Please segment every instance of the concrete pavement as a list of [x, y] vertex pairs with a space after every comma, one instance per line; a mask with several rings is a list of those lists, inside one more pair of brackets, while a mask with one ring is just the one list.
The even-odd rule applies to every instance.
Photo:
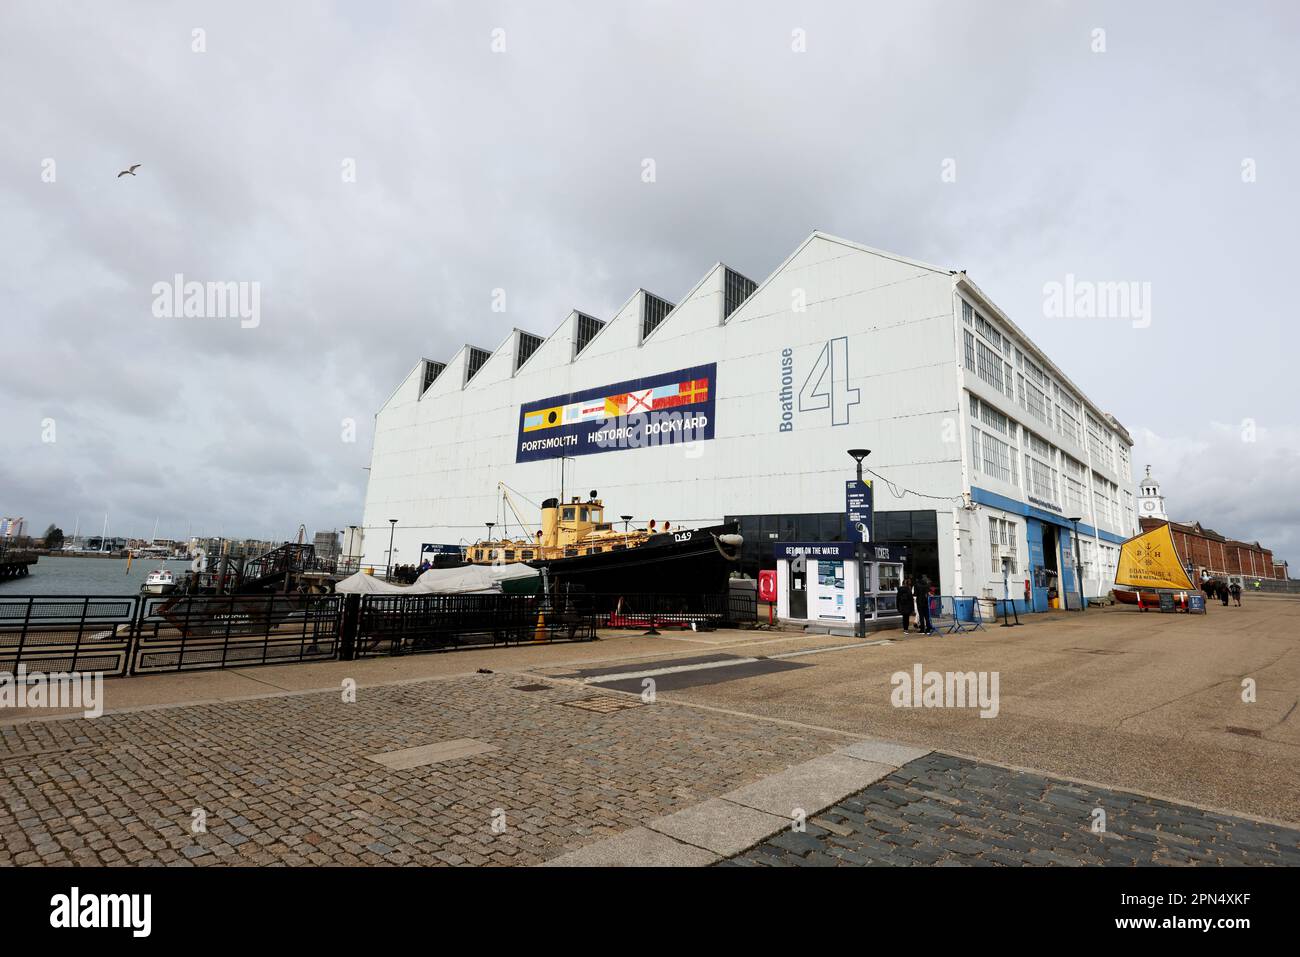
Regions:
[[[754, 848], [758, 863], [917, 862], [941, 847], [940, 861], [984, 839], [1005, 856], [1030, 840], [1023, 863], [1099, 862], [1075, 803], [1098, 799], [1134, 822], [1153, 809], [1151, 863], [1280, 861], [1295, 833], [1275, 826], [1300, 823], [1296, 717], [1300, 601], [1256, 599], [1241, 609], [1213, 608], [1205, 619], [1140, 613], [1124, 608], [1036, 617], [1024, 628], [892, 641], [888, 632], [871, 640], [757, 632], [614, 636], [594, 644], [527, 646], [354, 662], [330, 662], [107, 681], [108, 715], [92, 720], [34, 712], [0, 712], [0, 864], [79, 863], [198, 865], [226, 863], [706, 863]], [[985, 720], [969, 709], [893, 707], [890, 676], [918, 665], [930, 671], [1000, 672], [998, 716]], [[843, 844], [894, 846], [878, 832], [854, 834], [854, 815], [875, 788], [900, 798], [920, 856]], [[989, 775], [1028, 785], [1017, 808], [986, 807]], [[1159, 848], [1180, 848], [1178, 828], [1222, 810], [1185, 860]], [[927, 762], [939, 762], [931, 793], [911, 794], [896, 782]], [[953, 832], [945, 797], [988, 819]], [[357, 702], [342, 700], [345, 678], [357, 683]], [[1033, 843], [1034, 830], [1055, 833], [1047, 846]], [[789, 830], [800, 811], [808, 817], [807, 831]], [[1246, 679], [1254, 683], [1254, 701], [1241, 700]]]

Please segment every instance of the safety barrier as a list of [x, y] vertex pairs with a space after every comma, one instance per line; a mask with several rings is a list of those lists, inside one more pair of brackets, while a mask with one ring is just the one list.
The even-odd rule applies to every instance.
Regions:
[[349, 656], [358, 658], [448, 650], [468, 646], [521, 644], [526, 642], [583, 641], [595, 639], [597, 616], [587, 596], [553, 596], [501, 594], [472, 594], [464, 595], [368, 595], [360, 597], [355, 640]]
[[137, 597], [91, 596], [29, 597], [0, 597], [0, 672], [15, 674], [21, 664], [29, 672], [98, 672], [108, 676], [119, 676], [128, 673], [138, 605]]
[[344, 596], [259, 594], [224, 596], [142, 597], [130, 665], [130, 674], [170, 672], [332, 659], [337, 655], [340, 613]]
[[283, 594], [135, 596], [33, 596], [0, 598], [0, 673], [98, 672], [107, 677], [406, 654], [468, 647], [596, 639], [598, 627], [668, 627], [707, 628], [754, 621], [758, 615], [754, 593], [729, 595], [591, 594], [568, 590], [550, 595], [337, 595]]
[[978, 599], [966, 596], [937, 596], [933, 595], [928, 598], [932, 626], [949, 634], [983, 630], [983, 618]]

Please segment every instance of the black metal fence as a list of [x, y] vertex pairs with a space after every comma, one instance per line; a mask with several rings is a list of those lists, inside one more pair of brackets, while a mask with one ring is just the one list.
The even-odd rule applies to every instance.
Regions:
[[135, 597], [85, 596], [81, 597], [46, 597], [0, 598], [0, 672], [15, 673], [22, 664], [28, 672], [101, 672], [108, 676], [127, 674], [139, 599]]
[[536, 595], [487, 594], [459, 595], [366, 595], [359, 602], [354, 657], [365, 657], [445, 650], [470, 646], [522, 644], [527, 642], [582, 641], [595, 639], [598, 618], [584, 600], [549, 599]]
[[757, 610], [753, 594], [679, 596], [647, 594], [610, 595], [567, 592], [549, 595], [290, 595], [54, 596], [0, 597], [0, 672], [98, 672], [110, 677], [283, 663], [396, 655], [472, 647], [596, 639], [598, 628], [708, 628], [755, 621]]
[[338, 652], [340, 615], [345, 595], [289, 596], [270, 594], [264, 595], [153, 597], [141, 599], [130, 669], [132, 674], [139, 674], [332, 659]]

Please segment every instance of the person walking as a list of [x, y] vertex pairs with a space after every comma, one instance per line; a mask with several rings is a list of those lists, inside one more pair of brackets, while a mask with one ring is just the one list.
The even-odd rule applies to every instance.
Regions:
[[1226, 607], [1229, 605], [1230, 593], [1228, 585], [1225, 583], [1220, 583], [1218, 586], [1218, 593], [1221, 600], [1221, 604]]
[[927, 578], [923, 575], [916, 579], [913, 589], [917, 618], [918, 632], [928, 635], [933, 633], [933, 629], [930, 616], [929, 597], [929, 583]]
[[1235, 602], [1236, 606], [1241, 607], [1241, 596], [1242, 590], [1240, 584], [1234, 581], [1230, 587], [1231, 596]]
[[910, 620], [915, 610], [915, 606], [912, 579], [906, 576], [897, 591], [897, 609], [902, 616], [904, 634], [909, 634]]

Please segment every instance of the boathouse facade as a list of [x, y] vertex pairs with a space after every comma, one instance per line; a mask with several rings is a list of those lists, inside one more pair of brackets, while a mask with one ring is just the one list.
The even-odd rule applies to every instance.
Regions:
[[344, 550], [379, 568], [393, 563], [419, 563], [423, 547], [465, 545], [482, 539], [491, 521], [494, 537], [523, 531], [498, 482], [536, 528], [533, 505], [553, 496], [599, 492], [615, 521], [693, 526], [736, 520], [746, 539], [742, 568], [751, 574], [773, 564], [778, 542], [845, 540], [845, 480], [854, 477], [849, 447], [871, 449], [876, 543], [908, 547], [910, 571], [926, 573], [945, 594], [1024, 598], [1028, 607], [1047, 608], [1052, 593], [1078, 594], [1073, 568], [1075, 527], [1086, 595], [1104, 594], [1110, 587], [1121, 541], [1137, 532], [1129, 432], [1088, 397], [965, 275], [814, 231], [770, 276], [757, 282], [718, 262], [677, 302], [640, 288], [606, 320], [574, 311], [548, 337], [516, 328], [493, 349], [466, 345], [447, 359], [420, 359], [377, 413], [363, 525]]

